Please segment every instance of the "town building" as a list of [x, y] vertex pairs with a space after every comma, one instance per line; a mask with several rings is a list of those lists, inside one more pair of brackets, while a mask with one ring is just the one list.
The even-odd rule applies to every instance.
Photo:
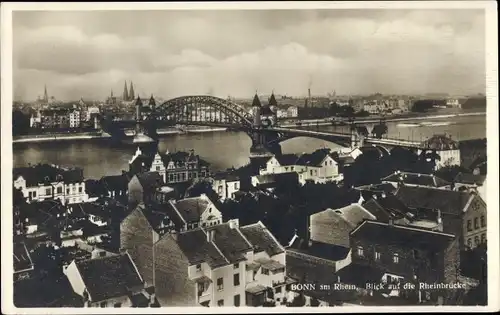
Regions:
[[365, 219], [375, 220], [376, 217], [359, 204], [351, 204], [351, 205], [338, 209], [328, 209], [314, 214], [310, 216], [310, 238], [312, 241], [339, 246], [349, 247], [349, 233], [353, 230]]
[[270, 158], [266, 163], [266, 168], [260, 170], [260, 175], [281, 173], [296, 172], [299, 176], [299, 183], [304, 184], [308, 181], [312, 181], [318, 183], [322, 183], [330, 181], [340, 180], [339, 165], [337, 157], [332, 154], [329, 149], [319, 149], [312, 153], [308, 154], [305, 153], [301, 155], [289, 154], [276, 155]]
[[181, 222], [179, 230], [184, 231], [199, 227], [207, 227], [223, 223], [222, 222], [222, 214], [215, 205], [205, 194], [202, 194], [197, 197], [186, 198], [179, 200], [169, 200], [168, 204], [170, 208], [170, 216], [179, 216], [177, 221]]
[[27, 202], [37, 201], [41, 201], [49, 199], [55, 199], [59, 200], [64, 204], [84, 202], [88, 201], [88, 195], [85, 190], [85, 184], [83, 176], [83, 170], [78, 168], [64, 168], [56, 165], [40, 164], [35, 166], [14, 168], [13, 172], [14, 188], [21, 190]]
[[[460, 259], [458, 239], [452, 234], [445, 233], [375, 221], [363, 221], [355, 230], [350, 233], [350, 239], [352, 255], [352, 264], [357, 265], [372, 267], [383, 271], [382, 281], [389, 283], [404, 283], [411, 282], [416, 284], [416, 294], [419, 301], [432, 300], [442, 305], [444, 300], [453, 290], [447, 289], [428, 289], [420, 287], [420, 283], [453, 283], [458, 280]], [[393, 293], [398, 295], [410, 293], [402, 291]]]
[[163, 304], [171, 306], [246, 306], [258, 306], [269, 300], [280, 301], [284, 298], [285, 274], [285, 253], [284, 249], [261, 222], [241, 227], [236, 219], [228, 222], [207, 227], [200, 227], [181, 232], [170, 229], [168, 232], [158, 233], [141, 211], [134, 214], [134, 221], [131, 216], [123, 222], [121, 228], [122, 234], [121, 241], [123, 249], [127, 249], [137, 263], [138, 268], [147, 283], [155, 283], [157, 298]]
[[72, 128], [78, 128], [81, 126], [80, 121], [80, 111], [75, 109], [74, 109], [69, 112], [69, 127]]
[[157, 172], [148, 172], [144, 173], [139, 173], [133, 176], [130, 180], [128, 184], [128, 198], [129, 204], [149, 203], [155, 199], [156, 191], [163, 186], [165, 186], [162, 176]]
[[209, 163], [204, 160], [197, 155], [194, 154], [194, 149], [189, 152], [177, 152], [171, 153], [168, 151], [164, 154], [157, 152], [155, 154], [143, 153], [139, 147], [135, 154], [129, 162], [129, 170], [131, 174], [136, 174], [142, 172], [158, 172], [163, 179], [164, 183], [169, 184], [185, 182], [198, 178], [203, 178], [210, 175], [209, 167]]
[[412, 186], [431, 187], [445, 189], [451, 189], [453, 184], [435, 175], [431, 174], [425, 174], [406, 172], [397, 171], [392, 174], [381, 179], [381, 183], [390, 183], [396, 188], [402, 185], [408, 186]]
[[54, 108], [50, 109], [44, 109], [40, 110], [40, 127], [43, 129], [62, 129], [70, 127], [70, 116], [69, 118], [70, 111], [69, 109], [61, 108]]
[[436, 169], [446, 166], [461, 165], [461, 160], [459, 144], [458, 142], [453, 140], [449, 137], [445, 135], [435, 135], [422, 143], [422, 149], [419, 149], [419, 156], [423, 150], [434, 152], [441, 158], [436, 160]]
[[236, 174], [225, 172], [214, 174], [212, 182], [212, 188], [219, 196], [221, 201], [228, 199], [234, 199], [235, 195], [241, 188], [241, 183], [240, 178]]
[[297, 173], [293, 172], [288, 172], [284, 173], [272, 173], [268, 174], [256, 175], [251, 177], [251, 185], [256, 188], [260, 190], [266, 190], [272, 192], [278, 187], [292, 187], [299, 184], [299, 177]]
[[128, 186], [130, 179], [128, 174], [124, 173], [125, 174], [117, 175], [103, 176], [100, 181], [108, 197], [114, 198], [117, 197], [123, 197], [127, 195], [128, 191]]
[[296, 106], [289, 106], [287, 109], [288, 116], [286, 117], [290, 118], [294, 118], [298, 117], [298, 107]]
[[455, 98], [450, 98], [446, 100], [446, 106], [448, 107], [461, 108], [461, 104], [459, 100]]
[[399, 199], [409, 208], [413, 211], [415, 217], [434, 221], [441, 217], [443, 228], [443, 232], [456, 235], [461, 249], [470, 249], [476, 247], [480, 244], [486, 242], [487, 231], [486, 222], [486, 214], [487, 216], [486, 204], [479, 194], [473, 191], [460, 191], [446, 190], [427, 187], [418, 187], [402, 186], [396, 191], [395, 196]]
[[127, 253], [113, 256], [108, 256], [81, 261], [73, 261], [64, 271], [75, 293], [82, 297], [84, 301], [84, 307], [147, 307], [154, 303], [154, 292], [153, 288], [146, 288], [143, 279], [129, 254]]

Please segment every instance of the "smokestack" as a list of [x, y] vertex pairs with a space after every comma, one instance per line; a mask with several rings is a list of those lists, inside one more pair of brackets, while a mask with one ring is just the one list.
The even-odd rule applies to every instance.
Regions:
[[308, 105], [310, 106], [312, 105], [311, 100], [311, 90], [312, 89], [308, 88]]

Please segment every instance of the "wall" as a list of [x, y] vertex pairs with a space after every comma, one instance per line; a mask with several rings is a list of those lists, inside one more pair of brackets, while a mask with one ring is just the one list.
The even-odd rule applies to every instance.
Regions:
[[351, 226], [339, 217], [334, 214], [332, 210], [327, 210], [322, 212], [317, 213], [310, 216], [310, 227], [311, 233], [310, 238], [315, 241], [330, 244], [347, 247], [350, 247], [349, 238], [349, 234], [352, 229]]
[[[233, 264], [230, 264], [226, 266], [212, 270], [212, 280], [214, 285], [213, 296], [213, 306], [217, 306], [218, 300], [224, 300], [224, 306], [234, 306], [234, 296], [240, 294], [240, 306], [246, 305], [245, 289], [246, 283], [246, 273], [245, 262], [240, 262], [237, 269], [234, 269]], [[240, 283], [238, 286], [234, 286], [233, 277], [235, 273], [239, 273]], [[223, 290], [219, 291], [217, 287], [217, 278], [223, 278]]]
[[143, 202], [143, 192], [144, 194], [143, 188], [138, 179], [137, 176], [133, 176], [128, 185], [129, 199], [129, 203], [136, 204], [134, 203], [139, 203]]
[[[475, 248], [480, 242], [481, 244], [482, 239], [487, 240], [487, 212], [486, 205], [484, 201], [480, 196], [474, 196], [467, 210], [464, 214], [462, 232], [464, 236], [464, 246], [468, 246], [470, 239], [472, 246], [469, 248]], [[471, 223], [471, 229], [469, 232], [468, 225], [469, 220]], [[484, 217], [484, 227], [481, 221], [481, 217]], [[477, 220], [478, 228], [476, 228], [475, 224], [475, 220]], [[477, 237], [478, 242], [476, 245], [476, 238]]]
[[74, 292], [82, 297], [86, 287], [85, 286], [83, 279], [82, 279], [75, 262], [74, 260], [66, 269], [65, 272], [64, 272], [68, 279]]

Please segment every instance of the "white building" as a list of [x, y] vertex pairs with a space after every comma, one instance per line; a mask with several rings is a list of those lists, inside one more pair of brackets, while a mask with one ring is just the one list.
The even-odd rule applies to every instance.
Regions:
[[[436, 162], [436, 169], [446, 166], [461, 165], [461, 158], [459, 144], [446, 135], [434, 135], [434, 136], [422, 143], [422, 147], [426, 148], [428, 152], [434, 152], [440, 157]], [[418, 154], [421, 154], [422, 150], [419, 150]]]
[[451, 107], [461, 108], [461, 105], [458, 99], [452, 98], [448, 99], [447, 98], [446, 105], [446, 106]]
[[14, 188], [20, 189], [27, 202], [49, 200], [47, 199], [59, 200], [64, 204], [68, 204], [84, 202], [88, 201], [88, 195], [85, 190], [85, 183], [83, 177], [83, 170], [75, 168], [73, 169], [67, 169], [57, 166], [44, 164], [31, 167], [15, 168], [13, 180]]
[[298, 107], [296, 106], [289, 106], [287, 110], [288, 114], [288, 118], [294, 118], [298, 117]]
[[76, 110], [74, 110], [69, 113], [70, 128], [76, 128], [80, 127], [80, 111]]
[[300, 183], [304, 184], [308, 181], [312, 181], [318, 183], [322, 183], [330, 181], [334, 181], [340, 178], [338, 162], [335, 159], [331, 154], [329, 149], [321, 149], [309, 154], [303, 154], [299, 156], [292, 154], [284, 154], [280, 156], [274, 156], [269, 159], [266, 164], [266, 168], [260, 170], [260, 175], [270, 174], [296, 172], [298, 174]]
[[212, 188], [219, 196], [221, 201], [228, 199], [234, 199], [235, 193], [239, 191], [241, 187], [240, 178], [234, 174], [226, 173], [221, 173], [213, 175]]
[[94, 106], [89, 106], [86, 112], [86, 121], [90, 121], [92, 116], [92, 115], [96, 115], [100, 113], [100, 111], [98, 107]]

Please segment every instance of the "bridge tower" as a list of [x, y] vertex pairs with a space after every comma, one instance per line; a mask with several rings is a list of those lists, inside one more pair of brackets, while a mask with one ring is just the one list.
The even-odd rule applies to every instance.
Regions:
[[146, 152], [150, 153], [157, 150], [157, 142], [148, 135], [147, 136], [142, 115], [142, 101], [138, 95], [136, 102], [136, 120], [135, 135], [133, 140], [133, 144], [137, 144], [137, 145], [142, 152]]
[[252, 109], [254, 117], [253, 125], [257, 128], [261, 126], [261, 110], [262, 106], [259, 98], [257, 92], [256, 93], [253, 99], [252, 105]]
[[357, 148], [363, 147], [364, 145], [365, 134], [362, 133], [362, 129], [361, 131], [359, 127], [353, 126], [351, 129], [351, 149], [353, 150]]

